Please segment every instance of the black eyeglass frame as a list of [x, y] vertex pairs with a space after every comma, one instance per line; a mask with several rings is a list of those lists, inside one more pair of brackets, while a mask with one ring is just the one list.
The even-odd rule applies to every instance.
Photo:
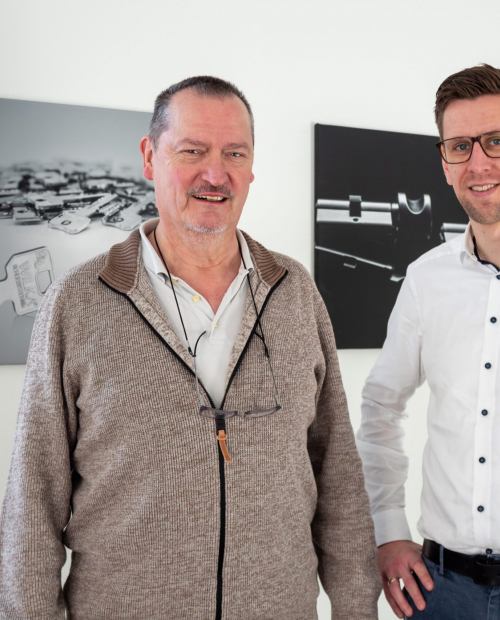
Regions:
[[[479, 135], [475, 137], [464, 136], [460, 136], [440, 141], [436, 143], [436, 147], [438, 148], [442, 158], [447, 164], [452, 165], [458, 164], [465, 163], [470, 160], [473, 151], [474, 143], [477, 142], [480, 146], [486, 156], [492, 158], [500, 158], [500, 155], [496, 156], [491, 155], [487, 153], [481, 141], [482, 137], [498, 134], [500, 138], [500, 130], [494, 130], [496, 131], [489, 132]], [[445, 143], [454, 140], [454, 141], [464, 139], [471, 140], [472, 145], [467, 158], [459, 162], [451, 162], [446, 159], [445, 154]]]

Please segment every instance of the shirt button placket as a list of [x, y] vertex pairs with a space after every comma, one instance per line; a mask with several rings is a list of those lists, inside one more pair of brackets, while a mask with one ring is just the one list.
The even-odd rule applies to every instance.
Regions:
[[495, 395], [497, 391], [496, 385], [498, 378], [498, 348], [500, 344], [500, 328], [496, 326], [500, 300], [498, 282], [495, 280], [500, 280], [500, 274], [495, 274], [496, 279], [490, 280], [489, 293], [487, 299], [487, 312], [485, 319], [483, 347], [478, 395], [480, 403], [481, 424], [476, 425], [475, 450], [475, 463], [473, 501], [475, 515], [474, 520], [474, 533], [479, 545], [486, 548], [491, 541], [491, 500], [493, 476], [492, 463], [490, 456], [493, 438], [492, 437], [494, 416], [490, 415], [495, 411]]

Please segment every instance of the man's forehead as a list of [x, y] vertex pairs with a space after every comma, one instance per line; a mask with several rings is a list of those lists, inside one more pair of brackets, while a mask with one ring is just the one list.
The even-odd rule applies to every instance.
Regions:
[[250, 117], [245, 105], [238, 97], [231, 95], [219, 97], [219, 96], [199, 94], [192, 89], [187, 89], [174, 94], [168, 107], [168, 124], [171, 129], [189, 127], [208, 128], [219, 127], [243, 132], [247, 131], [251, 133]]
[[443, 131], [444, 139], [460, 136], [473, 136], [500, 129], [500, 94], [485, 95], [472, 99], [457, 99], [450, 102], [444, 111], [443, 120]]

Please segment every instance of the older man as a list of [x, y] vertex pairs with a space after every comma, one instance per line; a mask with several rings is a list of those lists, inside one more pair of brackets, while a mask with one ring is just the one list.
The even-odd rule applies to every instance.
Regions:
[[[445, 79], [437, 91], [435, 114], [441, 140], [438, 145], [446, 178], [470, 220], [465, 233], [423, 255], [411, 265], [389, 322], [388, 333], [381, 356], [366, 383], [363, 394], [363, 421], [358, 444], [364, 463], [379, 548], [379, 565], [387, 598], [398, 618], [415, 615], [437, 620], [500, 620], [500, 495], [494, 491], [500, 482], [500, 462], [498, 457], [500, 401], [500, 69], [485, 65], [466, 69]], [[404, 486], [408, 464], [402, 448], [401, 422], [408, 398], [427, 379], [431, 392], [427, 421], [429, 436], [423, 457], [422, 515], [417, 528], [424, 539], [423, 547], [412, 542], [404, 511]], [[401, 578], [406, 588], [405, 597], [400, 585]]]
[[[63, 620], [65, 606], [72, 620], [96, 618], [156, 620], [304, 620], [316, 618], [317, 571], [332, 602], [333, 619], [375, 618], [378, 587], [371, 517], [349, 419], [328, 315], [310, 276], [296, 261], [269, 251], [236, 228], [253, 176], [253, 119], [248, 101], [233, 85], [215, 78], [199, 77], [176, 84], [158, 96], [149, 135], [141, 141], [145, 177], [154, 180], [160, 219], [147, 222], [123, 243], [66, 274], [49, 288], [34, 331], [1, 526], [0, 619]], [[65, 557], [63, 542], [72, 550], [72, 569], [62, 593], [59, 572]]]

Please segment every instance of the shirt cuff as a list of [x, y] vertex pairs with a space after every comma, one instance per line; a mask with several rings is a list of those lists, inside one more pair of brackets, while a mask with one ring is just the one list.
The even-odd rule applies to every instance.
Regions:
[[379, 512], [373, 515], [373, 519], [375, 528], [375, 534], [377, 546], [390, 542], [398, 540], [412, 540], [410, 529], [403, 509], [392, 509]]

